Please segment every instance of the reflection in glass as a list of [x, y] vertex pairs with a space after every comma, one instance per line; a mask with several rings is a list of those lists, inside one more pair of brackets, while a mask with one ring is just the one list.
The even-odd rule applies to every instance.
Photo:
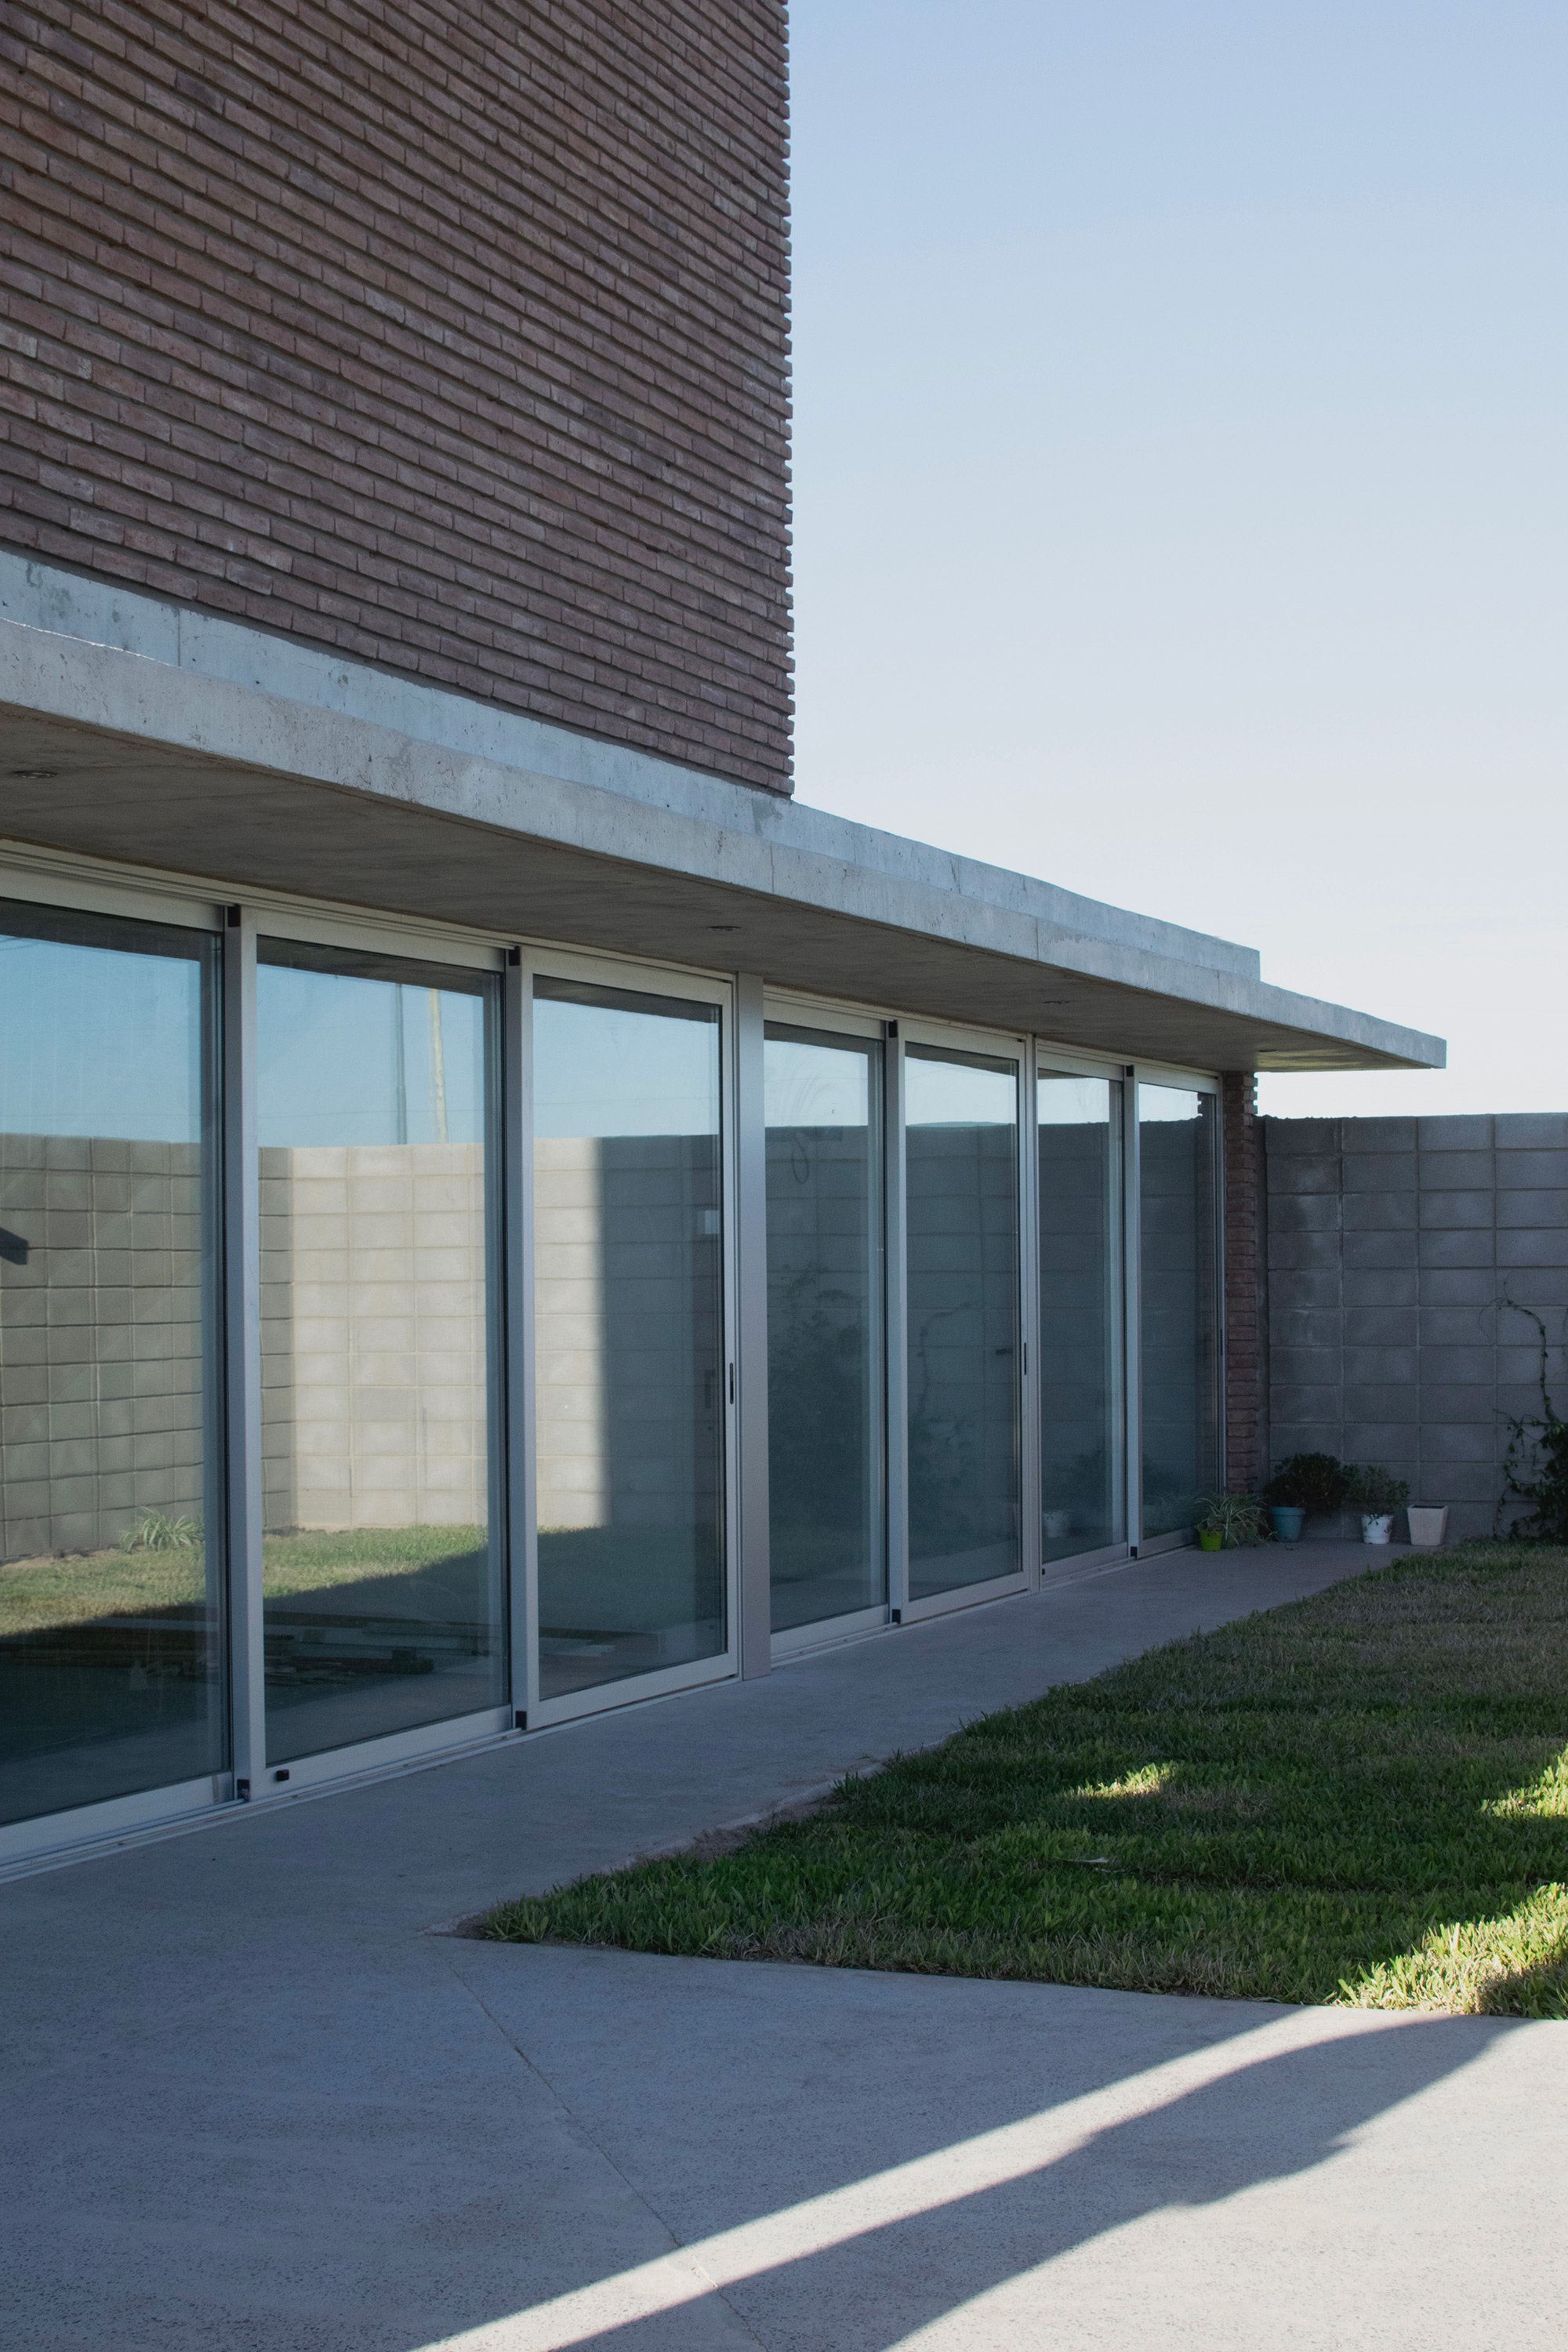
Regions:
[[1121, 1090], [1108, 1080], [1041, 1071], [1037, 1081], [1039, 1184], [1043, 1558], [1047, 1563], [1122, 1540], [1123, 1505], [1120, 1334], [1121, 1299], [1120, 1140], [1117, 1121]]
[[1198, 1497], [1218, 1485], [1219, 1430], [1215, 1136], [1214, 1096], [1194, 1090], [1141, 1084], [1139, 1088], [1141, 1224], [1142, 1430], [1144, 1536], [1191, 1527]]
[[0, 1489], [0, 1820], [16, 1820], [200, 1778], [226, 1767], [220, 1604], [222, 1553], [216, 1428], [216, 1093], [213, 1072], [217, 942], [192, 932], [5, 905], [0, 908], [0, 967], [6, 1014], [0, 1027], [0, 1414], [5, 1475]]
[[1021, 1564], [1019, 1503], [1019, 1273], [1016, 1065], [910, 1045], [905, 1063], [909, 1424], [908, 1495], [910, 1594], [915, 1600], [1017, 1572]]
[[881, 1252], [880, 1089], [882, 1048], [874, 1041], [768, 1024], [764, 1047], [767, 1212], [769, 1470], [773, 1629], [781, 1632], [880, 1604], [886, 1594], [881, 1501], [881, 1410], [879, 1364]]
[[262, 1277], [263, 1581], [268, 1760], [284, 1760], [498, 1706], [505, 1696], [504, 1609], [499, 1542], [489, 1533], [489, 1360], [490, 1185], [487, 1076], [495, 1014], [494, 983], [483, 975], [275, 941], [260, 942], [257, 995]]
[[725, 1395], [721, 1193], [719, 1014], [718, 1007], [541, 977], [534, 982], [534, 1250], [540, 1685], [545, 1699], [721, 1654], [726, 1647], [723, 1542]]

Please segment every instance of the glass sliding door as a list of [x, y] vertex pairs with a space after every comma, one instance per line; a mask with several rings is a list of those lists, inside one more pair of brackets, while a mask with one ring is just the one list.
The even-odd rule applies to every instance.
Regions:
[[1219, 1357], [1216, 1098], [1205, 1091], [1141, 1083], [1138, 1090], [1140, 1131], [1142, 1527], [1145, 1538], [1191, 1527], [1199, 1497], [1219, 1483]]
[[1021, 1570], [1018, 1074], [1016, 1062], [912, 1043], [905, 1050], [906, 1301], [909, 1391], [907, 1498], [910, 1599], [919, 1601], [1018, 1573]]
[[1040, 1307], [1039, 1400], [1042, 1454], [1042, 1559], [1047, 1562], [1121, 1543], [1125, 1538], [1121, 1320], [1122, 1314], [1121, 1086], [1107, 1079], [1040, 1070], [1037, 1079]]
[[879, 1041], [769, 1023], [764, 1040], [767, 1223], [769, 1479], [773, 1631], [779, 1633], [880, 1606], [886, 1599], [883, 1491], [883, 1176], [881, 1156], [882, 1047]]
[[724, 1655], [727, 1648], [725, 1493], [728, 1371], [724, 1345], [719, 1005], [538, 976], [533, 1008], [535, 1385], [540, 1694], [544, 1701]]
[[506, 1697], [505, 1604], [498, 1512], [492, 1510], [491, 1333], [498, 1189], [494, 1141], [499, 986], [487, 974], [273, 940], [259, 942], [257, 994], [262, 1265], [263, 1575], [268, 1760], [283, 1761], [498, 1706]]
[[200, 932], [0, 905], [0, 1821], [12, 1822], [189, 1781], [226, 1769], [220, 1471], [216, 1043], [218, 942]]

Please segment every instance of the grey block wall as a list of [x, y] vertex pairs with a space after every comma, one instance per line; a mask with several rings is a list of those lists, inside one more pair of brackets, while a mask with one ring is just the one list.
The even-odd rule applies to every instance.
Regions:
[[148, 1510], [198, 1518], [203, 1515], [204, 1341], [200, 1151], [197, 1145], [69, 1136], [0, 1135], [0, 1561], [110, 1547]]
[[1450, 1506], [1449, 1539], [1490, 1532], [1502, 1490], [1509, 1415], [1539, 1410], [1540, 1336], [1522, 1307], [1541, 1317], [1549, 1333], [1548, 1383], [1559, 1412], [1568, 1410], [1568, 1114], [1408, 1118], [1265, 1121], [1270, 1462], [1320, 1447], [1346, 1459], [1379, 1463], [1409, 1482], [1413, 1501]]

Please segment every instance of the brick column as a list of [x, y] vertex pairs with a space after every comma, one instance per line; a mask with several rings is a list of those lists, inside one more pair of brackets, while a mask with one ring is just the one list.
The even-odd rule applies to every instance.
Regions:
[[1231, 1491], [1256, 1491], [1267, 1473], [1262, 1444], [1263, 1360], [1262, 1330], [1263, 1281], [1260, 1195], [1262, 1142], [1258, 1119], [1254, 1073], [1225, 1073], [1222, 1078], [1222, 1121], [1225, 1197], [1224, 1230], [1226, 1346], [1224, 1397], [1226, 1483]]

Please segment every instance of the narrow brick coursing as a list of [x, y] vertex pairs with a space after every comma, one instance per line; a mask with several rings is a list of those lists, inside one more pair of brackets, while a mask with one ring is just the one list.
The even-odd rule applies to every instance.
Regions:
[[210, 0], [188, 8], [153, 0], [1, 0], [0, 541], [597, 735], [774, 791], [790, 789], [786, 10], [775, 0], [571, 0], [487, 9], [469, 0]]

